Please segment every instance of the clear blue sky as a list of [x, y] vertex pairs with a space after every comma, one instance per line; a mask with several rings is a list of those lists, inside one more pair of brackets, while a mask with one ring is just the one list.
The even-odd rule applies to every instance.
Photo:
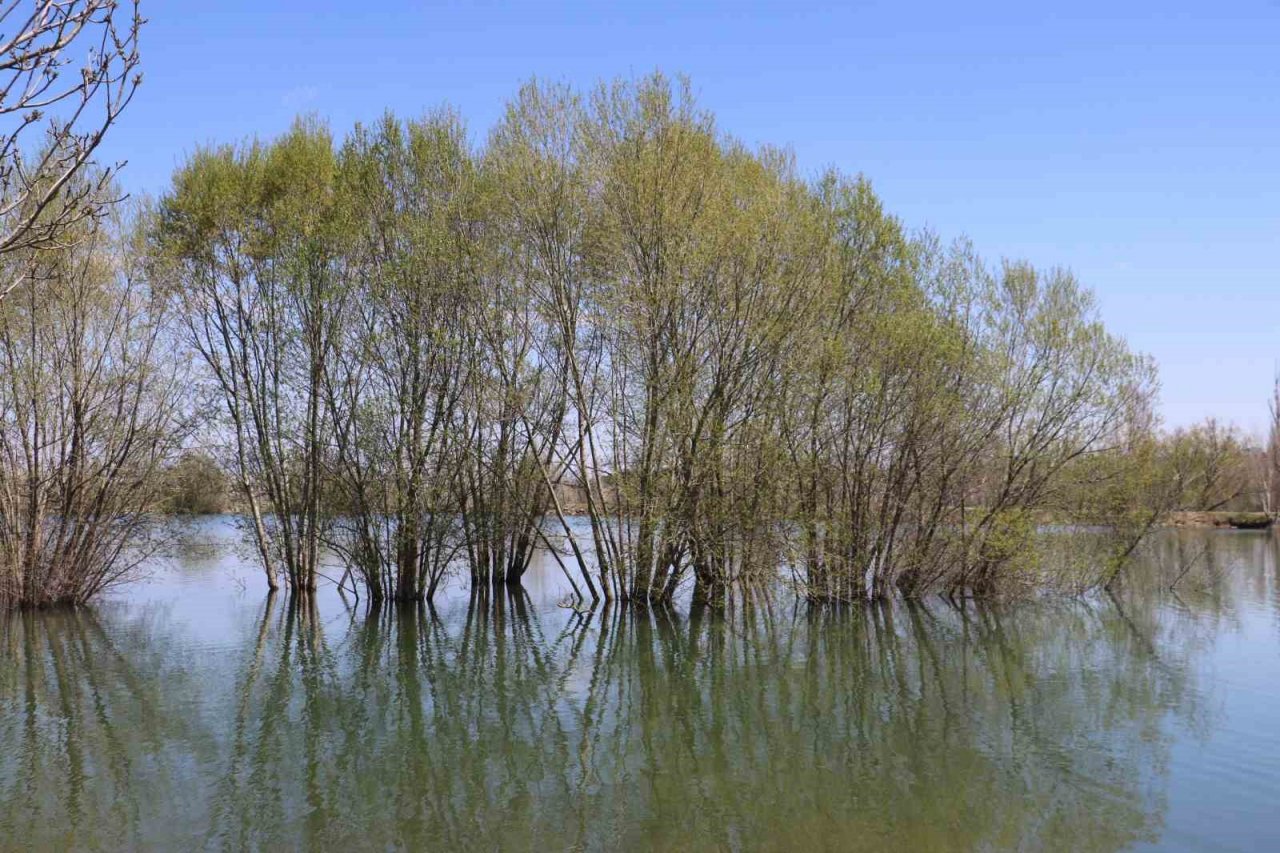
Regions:
[[1025, 257], [1042, 266], [1067, 265], [1098, 293], [1107, 324], [1160, 361], [1165, 419], [1178, 426], [1213, 414], [1256, 430], [1265, 423], [1269, 387], [1280, 351], [1280, 0], [1137, 3], [848, 3], [710, 3], [527, 4], [225, 0], [147, 0], [143, 87], [103, 154], [130, 160], [122, 181], [128, 189], [162, 192], [175, 165], [198, 144], [279, 133], [297, 112], [318, 112], [339, 131], [388, 109], [410, 115], [446, 101], [458, 108], [479, 138], [519, 84], [531, 75], [578, 84], [659, 70], [690, 75], [703, 105], [716, 112], [721, 128], [746, 141], [789, 145], [807, 173], [831, 165], [868, 174], [891, 209], [911, 225], [931, 227], [945, 237], [968, 235], [989, 258]]

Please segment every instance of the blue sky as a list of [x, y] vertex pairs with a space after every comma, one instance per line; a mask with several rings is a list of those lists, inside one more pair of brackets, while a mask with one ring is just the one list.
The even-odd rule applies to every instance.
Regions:
[[389, 108], [406, 115], [451, 102], [480, 138], [521, 82], [533, 75], [588, 86], [602, 78], [640, 75], [655, 69], [689, 74], [703, 105], [716, 113], [721, 128], [747, 142], [789, 145], [806, 173], [831, 165], [870, 176], [889, 207], [911, 225], [931, 227], [945, 237], [968, 235], [988, 258], [1025, 257], [1042, 266], [1068, 266], [1097, 293], [1108, 325], [1160, 361], [1164, 415], [1175, 426], [1212, 414], [1256, 430], [1265, 424], [1270, 382], [1280, 358], [1280, 0], [1140, 3], [706, 3], [532, 4], [460, 3], [147, 0], [143, 89], [104, 148], [104, 159], [129, 159], [122, 183], [132, 190], [162, 192], [174, 167], [198, 144], [278, 134], [298, 112], [316, 112], [342, 131]]

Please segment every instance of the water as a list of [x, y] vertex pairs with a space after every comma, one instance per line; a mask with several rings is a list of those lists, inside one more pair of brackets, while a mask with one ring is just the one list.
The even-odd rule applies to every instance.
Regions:
[[[580, 618], [556, 605], [561, 582], [554, 562], [536, 566], [523, 594], [472, 602], [458, 589], [434, 608], [369, 616], [327, 588], [310, 611], [265, 598], [260, 574], [236, 554], [226, 522], [204, 521], [174, 564], [86, 611], [0, 617], [0, 849], [420, 849], [1257, 850], [1280, 844], [1280, 607], [1275, 538], [1263, 532], [1168, 532], [1129, 589], [1118, 596], [957, 609], [942, 602], [815, 611], [780, 598], [713, 612], [638, 613], [615, 609]], [[1200, 558], [1170, 592], [1167, 583], [1194, 557]]]

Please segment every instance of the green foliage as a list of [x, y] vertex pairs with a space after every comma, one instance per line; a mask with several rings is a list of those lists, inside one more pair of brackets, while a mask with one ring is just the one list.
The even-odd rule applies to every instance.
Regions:
[[1223, 426], [1211, 418], [1201, 424], [1175, 431], [1165, 438], [1165, 443], [1179, 491], [1174, 509], [1197, 511], [1214, 511], [1228, 509], [1261, 509], [1257, 493], [1261, 484], [1255, 477], [1262, 451], [1251, 446], [1237, 429]]
[[[1154, 373], [1101, 325], [1092, 295], [1068, 273], [1011, 261], [992, 268], [964, 242], [947, 248], [890, 216], [866, 179], [831, 172], [806, 182], [786, 151], [749, 148], [723, 134], [684, 81], [654, 76], [599, 87], [588, 95], [535, 82], [522, 88], [478, 152], [448, 109], [406, 123], [390, 115], [337, 141], [317, 122], [303, 120], [278, 140], [202, 150], [177, 172], [153, 231], [157, 263], [186, 302], [189, 340], [207, 364], [227, 413], [240, 491], [257, 517], [264, 562], [295, 560], [322, 539], [345, 554], [374, 595], [429, 595], [455, 553], [467, 555], [474, 583], [519, 580], [535, 546], [559, 537], [590, 594], [665, 602], [690, 575], [701, 598], [772, 577], [786, 564], [813, 598], [999, 591], [1042, 574], [1040, 525], [1046, 517], [1115, 524], [1125, 544], [1140, 539], [1167, 493], [1168, 453], [1152, 444]], [[589, 545], [565, 518], [555, 486], [575, 488], [590, 520]]]
[[232, 508], [229, 481], [225, 473], [215, 459], [206, 453], [190, 451], [186, 453], [164, 471], [165, 511], [185, 515], [200, 515], [226, 513]]

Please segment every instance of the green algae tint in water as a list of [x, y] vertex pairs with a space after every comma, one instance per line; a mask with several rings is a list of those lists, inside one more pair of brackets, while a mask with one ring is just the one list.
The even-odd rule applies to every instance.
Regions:
[[[1166, 533], [1126, 590], [1112, 597], [960, 609], [940, 603], [815, 610], [780, 598], [716, 612], [599, 610], [583, 619], [559, 607], [555, 563], [536, 567], [524, 593], [473, 600], [454, 590], [435, 608], [367, 614], [325, 589], [310, 610], [263, 596], [261, 577], [237, 555], [228, 523], [204, 522], [175, 563], [87, 611], [0, 616], [0, 849], [497, 849], [962, 850], [1271, 849], [1280, 841], [1280, 595], [1276, 572], [1277, 539], [1258, 533]], [[1199, 556], [1172, 592], [1167, 581]]]

